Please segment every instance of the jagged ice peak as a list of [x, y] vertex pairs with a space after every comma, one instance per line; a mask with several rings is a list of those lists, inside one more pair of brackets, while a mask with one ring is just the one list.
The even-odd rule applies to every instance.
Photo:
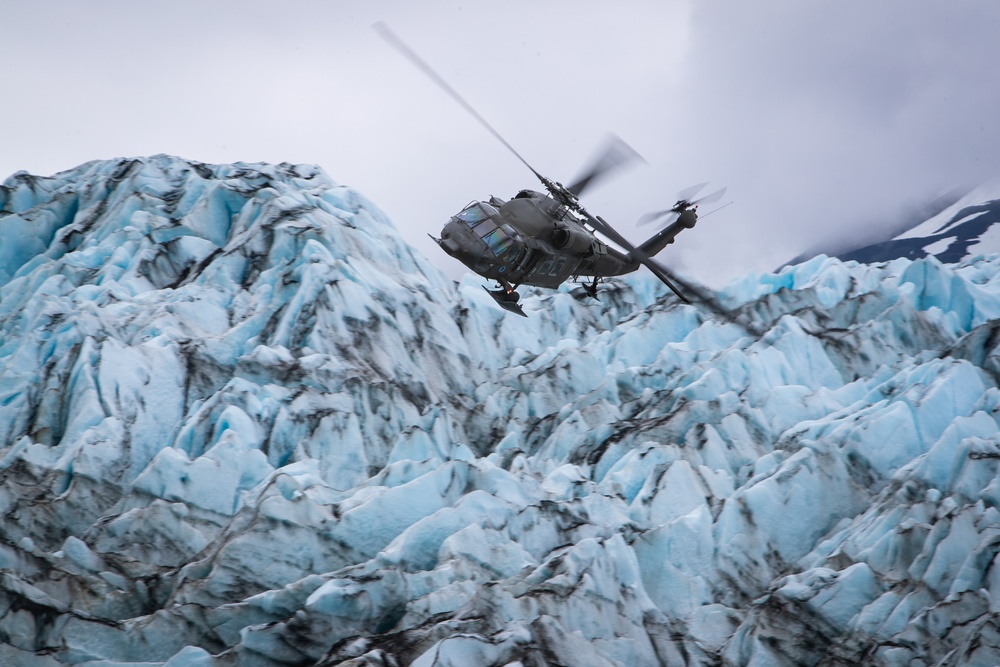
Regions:
[[719, 296], [767, 331], [761, 338], [676, 301], [654, 277], [638, 274], [606, 284], [597, 302], [569, 287], [524, 298], [528, 319], [506, 315], [471, 278], [456, 285], [403, 243], [392, 223], [362, 196], [307, 165], [208, 165], [162, 155], [131, 160], [98, 161], [46, 178], [15, 173], [0, 191], [0, 664], [203, 667], [266, 665], [503, 665], [996, 664], [1000, 659], [999, 417], [1000, 259], [992, 255], [949, 266], [931, 258], [866, 265], [820, 257], [776, 274], [745, 276]]

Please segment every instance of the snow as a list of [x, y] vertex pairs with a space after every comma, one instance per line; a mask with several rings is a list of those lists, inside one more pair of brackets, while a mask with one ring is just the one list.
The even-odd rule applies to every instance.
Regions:
[[309, 165], [208, 165], [163, 156], [96, 162], [47, 178], [16, 174], [0, 190], [0, 509], [0, 664], [220, 667], [278, 664], [366, 665], [981, 664], [1000, 662], [1000, 475], [998, 320], [1000, 316], [1000, 256], [980, 256], [955, 265], [928, 258], [867, 265], [821, 257], [774, 274], [745, 276], [719, 294], [765, 332], [760, 337], [676, 301], [654, 277], [638, 273], [604, 285], [599, 303], [568, 287], [525, 297], [526, 320], [497, 309], [472, 276], [455, 285], [406, 245], [376, 206]]
[[1000, 216], [1000, 181], [980, 185], [937, 214], [913, 226], [892, 239], [877, 242], [845, 252], [839, 256], [843, 259], [867, 262], [878, 262], [901, 258], [914, 259], [933, 256], [942, 261], [953, 263], [971, 259], [979, 255], [1000, 252]]
[[1000, 249], [1000, 228], [995, 226], [991, 226], [982, 234], [978, 238], [969, 248], [969, 254], [974, 255], [994, 253]]
[[941, 212], [901, 234], [897, 238], [920, 238], [948, 232], [962, 223], [968, 220], [971, 214], [957, 219], [956, 214], [966, 208], [1000, 197], [1000, 183], [986, 183], [972, 189], [956, 202]]

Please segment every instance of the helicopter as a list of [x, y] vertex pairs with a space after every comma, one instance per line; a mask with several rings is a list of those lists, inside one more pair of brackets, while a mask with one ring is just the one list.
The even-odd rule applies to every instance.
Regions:
[[[725, 193], [725, 187], [699, 199], [692, 199], [708, 183], [703, 183], [678, 193], [678, 201], [668, 209], [640, 217], [639, 224], [659, 223], [660, 230], [638, 246], [632, 244], [601, 217], [590, 213], [581, 205], [579, 197], [586, 189], [611, 171], [639, 158], [638, 153], [613, 134], [605, 149], [583, 174], [570, 185], [565, 186], [544, 176], [535, 169], [467, 102], [434, 70], [382, 22], [372, 26], [382, 37], [420, 69], [492, 134], [539, 179], [546, 192], [524, 189], [507, 201], [491, 195], [488, 200], [471, 202], [445, 224], [439, 237], [430, 236], [443, 250], [480, 276], [495, 282], [495, 289], [484, 288], [499, 306], [508, 311], [526, 317], [517, 289], [522, 286], [556, 288], [570, 279], [579, 282], [590, 297], [597, 298], [597, 286], [607, 278], [632, 273], [644, 265], [686, 304], [691, 302], [675, 284], [680, 284], [703, 301], [714, 301], [700, 294], [700, 290], [684, 283], [653, 259], [684, 230], [693, 228], [698, 220], [697, 205], [718, 200]], [[621, 251], [600, 238], [598, 233], [619, 246]]]

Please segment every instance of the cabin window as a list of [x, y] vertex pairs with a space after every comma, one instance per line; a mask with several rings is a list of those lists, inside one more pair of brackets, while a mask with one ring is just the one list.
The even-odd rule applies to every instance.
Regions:
[[539, 276], [548, 274], [548, 272], [553, 263], [553, 259], [549, 257], [535, 269], [532, 273]]
[[[514, 270], [520, 271], [525, 270], [531, 267], [532, 262], [534, 255], [534, 253], [522, 247], [520, 250], [519, 262]], [[511, 259], [511, 263], [518, 261], [518, 259]]]

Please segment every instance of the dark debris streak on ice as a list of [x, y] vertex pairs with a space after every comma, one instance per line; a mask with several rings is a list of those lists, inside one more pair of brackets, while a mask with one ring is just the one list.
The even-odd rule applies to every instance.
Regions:
[[309, 165], [213, 165], [162, 156], [93, 162], [49, 178], [16, 173], [0, 189], [0, 665], [153, 665], [173, 667], [480, 665], [992, 665], [1000, 662], [1000, 467], [999, 257], [985, 256], [945, 265], [932, 257], [867, 265], [820, 257], [776, 274], [747, 276], [724, 289], [721, 298], [767, 331], [761, 339], [676, 301], [654, 278], [639, 274], [605, 284], [600, 303], [569, 287], [524, 298], [528, 319], [510, 317], [484, 296], [476, 278], [456, 285], [401, 241], [396, 229], [371, 202]]

